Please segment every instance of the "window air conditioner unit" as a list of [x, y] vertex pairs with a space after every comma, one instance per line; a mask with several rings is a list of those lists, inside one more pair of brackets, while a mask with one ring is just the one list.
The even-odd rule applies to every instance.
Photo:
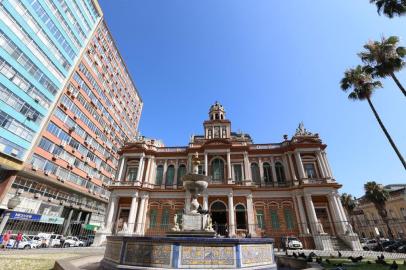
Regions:
[[32, 165], [32, 169], [33, 171], [37, 171], [38, 169], [39, 168], [35, 165]]
[[63, 149], [65, 147], [67, 143], [65, 142], [67, 141], [61, 141], [60, 145]]
[[50, 172], [46, 170], [44, 172], [45, 175], [49, 176]]
[[78, 92], [74, 92], [74, 94], [73, 92], [71, 96], [74, 98], [76, 98], [78, 96]]
[[10, 153], [11, 156], [16, 157], [18, 155], [19, 151], [15, 149], [13, 149]]

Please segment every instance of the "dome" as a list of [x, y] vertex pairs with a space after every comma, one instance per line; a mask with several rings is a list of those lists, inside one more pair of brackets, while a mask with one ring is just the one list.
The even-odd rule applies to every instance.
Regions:
[[225, 118], [225, 110], [223, 106], [217, 100], [210, 108], [209, 114], [210, 120], [224, 120]]

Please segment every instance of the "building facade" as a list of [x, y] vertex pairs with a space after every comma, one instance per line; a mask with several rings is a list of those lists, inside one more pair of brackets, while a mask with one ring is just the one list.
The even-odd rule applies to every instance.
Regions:
[[[353, 225], [354, 229], [359, 235], [360, 237], [367, 238], [374, 238], [378, 236], [389, 238], [388, 228], [378, 213], [378, 212], [373, 204], [361, 197], [356, 202], [356, 206], [349, 217]], [[406, 231], [406, 185], [402, 184], [394, 184], [392, 185], [388, 185], [384, 187], [389, 193], [389, 198], [386, 204], [386, 208], [388, 215], [388, 223], [394, 238], [404, 239]]]
[[248, 134], [233, 132], [223, 106], [216, 102], [210, 109], [209, 118], [203, 123], [204, 135], [191, 136], [188, 147], [166, 147], [158, 141], [147, 139], [127, 144], [122, 150], [117, 180], [110, 186], [111, 198], [106, 219], [106, 231], [114, 233], [122, 233], [144, 235], [163, 235], [173, 227], [175, 214], [180, 214], [189, 207], [190, 195], [185, 193], [182, 183], [182, 176], [191, 170], [191, 157], [197, 153], [200, 158], [199, 173], [210, 176], [211, 180], [206, 193], [199, 199], [202, 207], [210, 212], [217, 232], [225, 236], [234, 237], [274, 237], [278, 246], [282, 236], [294, 235], [300, 237], [308, 248], [333, 249], [337, 237], [354, 249], [360, 249], [354, 243], [358, 241], [356, 237], [352, 240], [348, 238], [353, 235], [337, 193], [341, 186], [334, 178], [325, 151], [326, 145], [322, 143], [319, 135], [308, 132], [301, 123], [291, 139], [286, 135], [281, 143], [255, 144]]
[[[64, 0], [51, 1], [47, 0], [3, 0], [0, 11], [9, 14], [10, 20], [18, 18], [15, 10], [21, 11], [27, 23], [22, 22], [19, 29], [33, 40], [19, 40], [2, 24], [1, 29], [14, 43], [26, 48], [27, 55], [33, 54], [32, 63], [41, 66], [50, 79], [57, 76], [52, 75], [54, 67], [61, 64], [52, 61], [55, 57], [52, 51], [43, 51], [43, 56], [47, 61], [41, 58], [34, 58], [33, 47], [42, 50], [42, 35], [47, 44], [67, 59], [64, 63], [60, 82], [55, 81], [53, 97], [45, 91], [40, 92], [49, 98], [46, 107], [43, 102], [37, 102], [16, 84], [11, 85], [11, 78], [0, 77], [4, 82], [3, 92], [10, 96], [14, 95], [14, 90], [29, 102], [35, 104], [31, 108], [38, 108], [38, 124], [24, 144], [14, 141], [3, 124], [0, 133], [0, 139], [8, 140], [17, 145], [26, 147], [16, 156], [7, 150], [11, 146], [6, 146], [0, 149], [4, 161], [1, 165], [0, 209], [6, 209], [10, 199], [17, 196], [21, 201], [14, 211], [31, 215], [17, 215], [28, 218], [11, 220], [9, 226], [19, 222], [30, 222], [32, 216], [58, 217], [58, 232], [66, 234], [72, 233], [72, 224], [79, 228], [89, 224], [86, 228], [99, 226], [103, 221], [109, 195], [107, 188], [115, 179], [119, 157], [117, 153], [126, 141], [136, 138], [142, 107], [142, 101], [137, 89], [108, 29], [97, 1], [85, 0], [68, 1]], [[18, 112], [10, 110], [14, 109], [9, 96], [7, 102], [12, 107], [0, 106], [0, 113], [5, 109], [10, 117], [20, 117]], [[34, 120], [27, 121], [23, 119], [19, 122], [34, 128]], [[12, 54], [5, 50], [0, 53], [4, 59], [8, 60]], [[58, 38], [53, 37], [54, 33], [48, 28], [49, 24], [58, 34]], [[10, 63], [2, 61], [13, 68], [12, 64], [19, 65], [10, 59]], [[16, 163], [19, 167], [7, 166], [11, 161]], [[42, 81], [39, 77], [30, 89]], [[7, 17], [0, 16], [1, 22]], [[43, 90], [38, 84], [38, 91]], [[63, 36], [67, 41], [61, 42]]]

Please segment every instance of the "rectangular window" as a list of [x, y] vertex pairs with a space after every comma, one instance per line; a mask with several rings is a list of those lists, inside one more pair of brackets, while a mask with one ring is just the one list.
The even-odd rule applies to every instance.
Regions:
[[294, 222], [293, 218], [292, 211], [291, 209], [285, 209], [284, 211], [286, 226], [288, 230], [290, 230], [294, 229]]
[[271, 224], [273, 229], [279, 229], [280, 227], [279, 220], [277, 212], [277, 210], [273, 209], [271, 209], [270, 212], [271, 220]]
[[241, 183], [242, 179], [242, 168], [241, 164], [235, 164], [234, 166], [233, 164], [234, 174], [234, 181], [237, 183]]
[[136, 181], [138, 171], [138, 167], [131, 167], [128, 169], [127, 180], [128, 181]]
[[307, 178], [317, 178], [315, 168], [313, 163], [306, 163], [305, 162], [304, 167], [306, 174]]
[[170, 212], [168, 208], [164, 208], [162, 212], [161, 228], [162, 227], [166, 228], [169, 227], [170, 222], [169, 221]]
[[263, 229], [265, 229], [264, 215], [264, 211], [261, 209], [256, 211], [256, 218], [257, 220], [258, 228]]

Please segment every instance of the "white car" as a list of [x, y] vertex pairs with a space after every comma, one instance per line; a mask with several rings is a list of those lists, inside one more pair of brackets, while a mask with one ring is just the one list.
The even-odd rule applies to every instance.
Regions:
[[[38, 248], [38, 244], [28, 238], [24, 236], [23, 236], [21, 241], [20, 241], [18, 245], [18, 249], [27, 249]], [[7, 246], [7, 248], [13, 248], [16, 240], [15, 241], [15, 237], [12, 237], [9, 242]]]
[[301, 241], [296, 237], [292, 236], [288, 236], [290, 237], [282, 237], [282, 242], [285, 246], [285, 248], [290, 249], [303, 249], [303, 245]]
[[86, 244], [84, 242], [80, 240], [76, 237], [72, 236], [68, 236], [67, 238], [66, 236], [66, 239], [64, 243], [64, 247], [82, 247]]

